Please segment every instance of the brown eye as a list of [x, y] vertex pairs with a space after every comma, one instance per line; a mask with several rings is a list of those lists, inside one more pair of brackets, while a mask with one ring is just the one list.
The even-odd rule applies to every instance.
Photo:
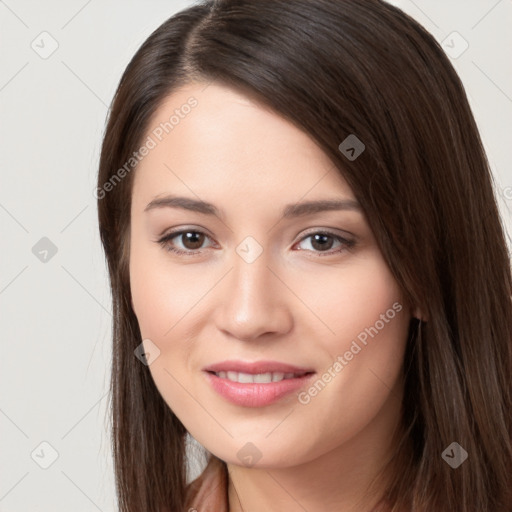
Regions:
[[[326, 256], [336, 254], [342, 252], [355, 246], [355, 241], [347, 239], [337, 234], [326, 232], [321, 232], [317, 231], [309, 234], [301, 240], [301, 244], [306, 240], [311, 239], [309, 246], [313, 249], [306, 248], [302, 248], [299, 250], [307, 250], [317, 254], [319, 256]], [[335, 249], [331, 250], [337, 241], [338, 245]]]
[[334, 238], [329, 235], [321, 234], [312, 235], [312, 240], [311, 245], [316, 249], [322, 251], [331, 249], [334, 242]]
[[186, 249], [195, 250], [199, 249], [202, 245], [204, 243], [205, 235], [202, 233], [191, 231], [186, 231], [188, 232], [183, 232], [178, 236], [182, 237], [181, 240]]
[[[199, 249], [203, 246], [205, 239], [209, 237], [203, 232], [195, 230], [182, 230], [167, 234], [158, 241], [166, 250], [179, 254], [188, 255], [194, 255], [201, 252]], [[175, 246], [176, 242], [173, 241], [176, 239], [181, 243], [182, 248]]]

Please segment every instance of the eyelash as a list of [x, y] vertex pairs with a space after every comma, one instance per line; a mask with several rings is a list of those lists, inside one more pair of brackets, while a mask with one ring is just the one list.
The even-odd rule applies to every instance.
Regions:
[[[166, 250], [173, 253], [190, 257], [196, 256], [201, 254], [203, 250], [182, 250], [172, 246], [169, 242], [174, 238], [185, 233], [192, 233], [205, 235], [206, 237], [211, 238], [201, 230], [189, 229], [182, 230], [171, 232], [156, 241]], [[306, 250], [307, 251], [317, 253], [317, 255], [321, 257], [326, 256], [331, 256], [334, 254], [340, 253], [354, 247], [356, 243], [354, 240], [349, 240], [329, 231], [318, 231], [311, 232], [302, 238], [299, 243], [306, 239], [318, 234], [331, 237], [341, 242], [342, 243], [342, 247], [335, 250], [325, 251], [326, 252]]]

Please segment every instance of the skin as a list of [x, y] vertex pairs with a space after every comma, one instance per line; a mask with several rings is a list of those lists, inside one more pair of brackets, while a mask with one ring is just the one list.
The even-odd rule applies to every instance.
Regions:
[[[306, 133], [247, 96], [215, 83], [209, 85], [194, 83], [175, 92], [163, 102], [150, 123], [148, 134], [193, 95], [199, 103], [141, 160], [134, 177], [131, 213], [130, 268], [132, 303], [146, 347], [158, 346], [160, 353], [148, 368], [162, 397], [197, 441], [228, 464], [230, 511], [368, 511], [379, 499], [364, 490], [389, 453], [391, 436], [398, 422], [403, 387], [401, 369], [410, 319], [413, 313], [385, 262], [362, 210], [325, 211], [291, 219], [280, 219], [284, 205], [319, 199], [353, 199], [355, 195], [328, 158]], [[229, 359], [279, 361], [315, 369], [319, 378], [367, 327], [373, 326], [396, 302], [403, 307], [307, 404], [299, 403], [296, 392], [269, 406], [252, 408], [232, 404], [211, 388], [201, 369], [210, 364]], [[150, 200], [170, 194], [211, 202], [224, 212], [220, 217], [169, 207], [143, 211]], [[207, 234], [191, 242], [180, 234], [167, 244], [198, 255], [191, 256], [174, 254], [157, 242], [174, 227]], [[250, 264], [235, 251], [247, 236], [253, 237], [264, 252]], [[236, 453], [249, 442], [256, 446], [262, 456], [253, 466], [245, 466]], [[355, 241], [355, 246], [348, 247], [334, 237], [317, 246], [311, 236], [324, 230]]]

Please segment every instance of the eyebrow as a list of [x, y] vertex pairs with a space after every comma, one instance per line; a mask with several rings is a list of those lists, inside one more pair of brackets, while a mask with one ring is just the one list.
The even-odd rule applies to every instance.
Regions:
[[[286, 205], [283, 210], [282, 218], [286, 219], [309, 215], [320, 212], [338, 210], [349, 210], [362, 212], [362, 208], [356, 200], [348, 199], [326, 199], [324, 200], [309, 201], [291, 204]], [[156, 197], [148, 204], [144, 210], [145, 212], [159, 208], [179, 208], [207, 215], [214, 215], [223, 218], [224, 213], [211, 203], [186, 197], [169, 195], [164, 197]]]

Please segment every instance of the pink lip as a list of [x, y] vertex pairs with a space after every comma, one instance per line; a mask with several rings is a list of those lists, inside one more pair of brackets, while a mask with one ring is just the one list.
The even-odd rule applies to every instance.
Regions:
[[232, 371], [253, 374], [273, 372], [292, 373], [302, 373], [315, 372], [312, 368], [299, 367], [288, 364], [275, 361], [265, 361], [247, 362], [236, 360], [224, 361], [203, 368], [204, 371], [218, 372], [223, 371]]
[[[308, 383], [315, 372], [306, 368], [302, 368], [282, 363], [266, 361], [251, 363], [246, 363], [239, 361], [227, 361], [206, 367], [204, 370], [205, 376], [215, 391], [232, 403], [240, 406], [251, 407], [262, 407], [276, 402], [286, 395], [300, 389]], [[305, 373], [301, 376], [270, 383], [243, 383], [233, 382], [226, 378], [220, 378], [212, 372], [231, 371], [253, 374], [271, 372], [294, 373]]]

